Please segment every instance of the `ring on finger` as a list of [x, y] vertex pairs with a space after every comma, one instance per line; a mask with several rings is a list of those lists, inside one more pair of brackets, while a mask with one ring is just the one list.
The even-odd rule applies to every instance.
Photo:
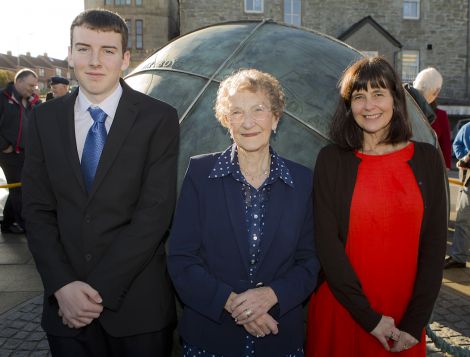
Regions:
[[246, 317], [249, 318], [251, 316], [252, 312], [250, 309], [246, 309], [245, 312]]
[[403, 350], [406, 350], [408, 348], [407, 344], [404, 344], [403, 346]]

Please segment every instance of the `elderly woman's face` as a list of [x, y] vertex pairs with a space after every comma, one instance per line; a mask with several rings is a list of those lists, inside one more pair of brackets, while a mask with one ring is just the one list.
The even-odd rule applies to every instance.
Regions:
[[356, 122], [362, 129], [365, 135], [373, 135], [379, 138], [383, 138], [387, 133], [389, 129], [389, 125], [393, 115], [393, 97], [390, 91], [385, 88], [372, 88], [369, 82], [368, 85], [367, 90], [354, 91], [351, 96], [351, 108], [353, 116]]
[[237, 92], [228, 98], [229, 101], [227, 121], [231, 136], [239, 148], [249, 152], [259, 151], [268, 146], [272, 130], [276, 129], [278, 123], [278, 119], [271, 110], [271, 103], [263, 91], [253, 92], [244, 90]]

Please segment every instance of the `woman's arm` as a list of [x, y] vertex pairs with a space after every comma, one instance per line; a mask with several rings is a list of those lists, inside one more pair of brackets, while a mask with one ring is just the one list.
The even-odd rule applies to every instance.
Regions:
[[[340, 213], [334, 202], [336, 194], [335, 183], [339, 177], [350, 175], [352, 173], [337, 172], [338, 162], [341, 158], [332, 151], [323, 149], [318, 156], [314, 173], [314, 204], [315, 236], [318, 255], [329, 286], [334, 296], [348, 311], [356, 322], [367, 331], [371, 332], [380, 322], [382, 315], [372, 309], [367, 298], [364, 294], [359, 280], [353, 269], [345, 251], [345, 247], [340, 236], [340, 223], [338, 217]], [[347, 200], [347, 196], [340, 199]]]
[[437, 150], [433, 150], [426, 158], [417, 158], [420, 160], [431, 163], [426, 179], [428, 184], [426, 192], [428, 192], [430, 197], [425, 204], [425, 214], [421, 231], [418, 262], [416, 277], [412, 296], [408, 305], [405, 313], [399, 325], [399, 329], [408, 333], [418, 340], [420, 340], [422, 331], [429, 319], [441, 285], [447, 238], [447, 218], [446, 181], [442, 161]]
[[200, 199], [198, 191], [192, 178], [192, 164], [191, 161], [183, 183], [171, 231], [169, 242], [168, 269], [177, 292], [184, 304], [215, 321], [219, 321], [222, 313], [232, 291], [231, 287], [218, 279], [206, 269], [199, 253], [202, 242], [202, 235], [200, 217]]

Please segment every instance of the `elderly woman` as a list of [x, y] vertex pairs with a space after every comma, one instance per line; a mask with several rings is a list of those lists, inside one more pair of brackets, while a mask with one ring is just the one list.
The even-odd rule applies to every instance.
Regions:
[[431, 125], [436, 133], [438, 140], [445, 162], [447, 168], [450, 169], [451, 165], [451, 135], [449, 122], [447, 112], [437, 108], [436, 100], [440, 92], [443, 83], [443, 79], [440, 73], [435, 68], [429, 67], [429, 68], [422, 70], [417, 76], [412, 86], [417, 89], [423, 96], [433, 109], [436, 115], [436, 118]]
[[318, 156], [314, 176], [315, 235], [318, 252], [325, 279], [312, 297], [309, 312], [307, 346], [307, 356], [369, 356], [373, 357], [390, 356], [393, 351], [405, 356], [425, 356], [425, 341], [424, 328], [427, 323], [440, 287], [446, 244], [447, 222], [445, 181], [443, 164], [439, 153], [432, 145], [411, 141], [411, 129], [407, 114], [405, 96], [400, 80], [389, 63], [381, 57], [363, 58], [345, 71], [340, 82], [340, 100], [331, 125], [331, 138], [334, 143], [322, 149]]
[[223, 152], [191, 158], [183, 184], [169, 242], [169, 271], [184, 308], [179, 328], [185, 356], [303, 356], [304, 334], [302, 304], [315, 288], [319, 267], [314, 248], [311, 192], [313, 179], [309, 169], [280, 157], [269, 145], [271, 133], [276, 131], [284, 105], [284, 95], [278, 81], [270, 75], [253, 69], [240, 71], [225, 79], [219, 87], [215, 108], [216, 115], [221, 124], [228, 129], [234, 144]]

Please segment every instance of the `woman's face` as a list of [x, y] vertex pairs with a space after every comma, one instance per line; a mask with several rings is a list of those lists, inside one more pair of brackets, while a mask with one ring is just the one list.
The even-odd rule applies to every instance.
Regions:
[[229, 130], [232, 137], [238, 148], [248, 152], [254, 152], [262, 150], [268, 147], [272, 129], [276, 129], [279, 119], [273, 113], [271, 109], [271, 103], [263, 91], [253, 92], [245, 90], [240, 90], [228, 98], [229, 104], [228, 108], [229, 112], [227, 119]]
[[393, 97], [390, 91], [385, 88], [372, 88], [369, 82], [366, 90], [354, 91], [351, 96], [351, 110], [356, 123], [363, 130], [364, 136], [370, 135], [378, 138], [379, 140], [385, 137], [388, 132], [390, 123], [393, 115]]

